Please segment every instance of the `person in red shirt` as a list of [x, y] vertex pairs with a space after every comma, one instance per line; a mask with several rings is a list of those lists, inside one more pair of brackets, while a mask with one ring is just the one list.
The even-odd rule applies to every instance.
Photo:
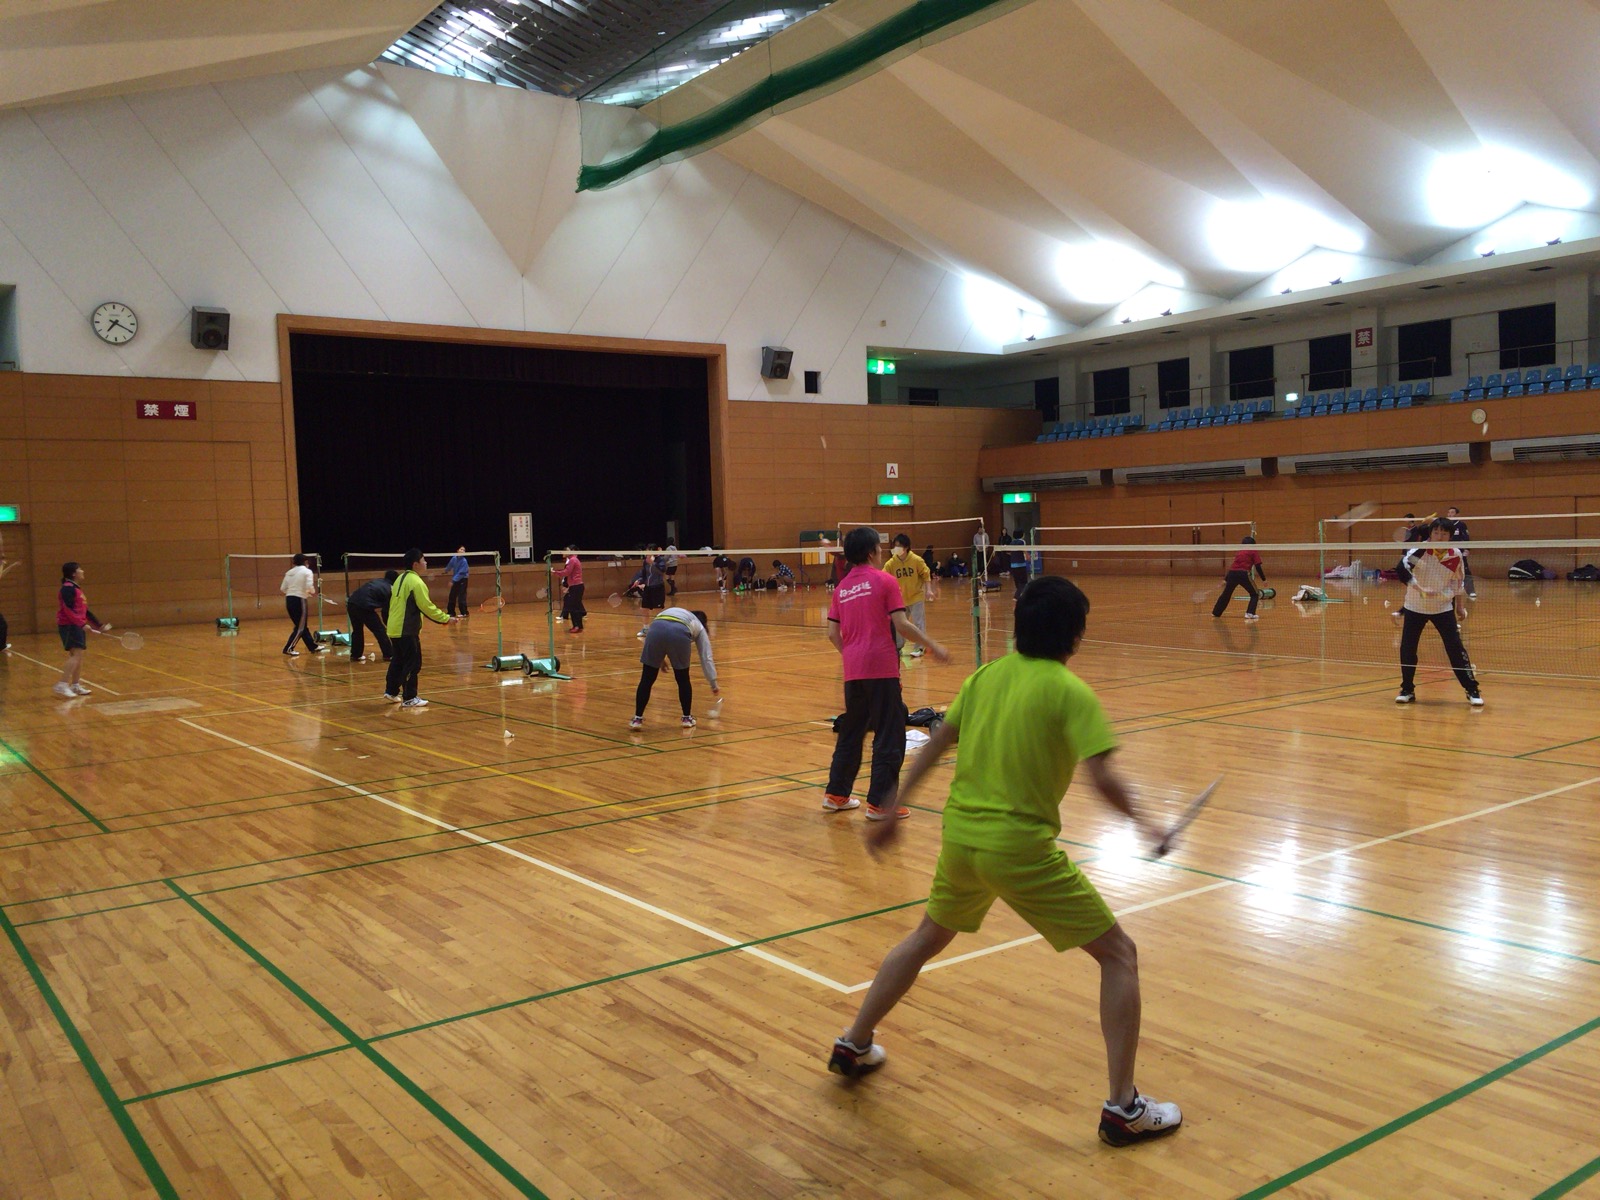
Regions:
[[904, 819], [910, 809], [894, 806], [900, 768], [904, 760], [907, 711], [900, 688], [900, 662], [894, 635], [925, 647], [938, 663], [950, 661], [946, 649], [910, 622], [898, 582], [881, 568], [881, 535], [871, 527], [857, 527], [845, 536], [842, 549], [847, 568], [834, 590], [827, 615], [829, 639], [843, 659], [845, 711], [835, 722], [836, 744], [822, 807], [829, 812], [847, 811], [861, 805], [851, 794], [860, 768], [865, 732], [874, 730], [867, 813], [868, 820]]
[[583, 625], [587, 610], [583, 602], [585, 587], [581, 563], [575, 546], [568, 546], [563, 567], [553, 569], [552, 575], [559, 580], [565, 589], [559, 619], [570, 620], [569, 634], [581, 634], [584, 630]]
[[1245, 536], [1242, 541], [1245, 548], [1236, 553], [1226, 574], [1223, 589], [1213, 608], [1213, 618], [1220, 618], [1228, 606], [1235, 589], [1242, 586], [1250, 596], [1244, 620], [1257, 621], [1257, 607], [1261, 596], [1252, 579], [1252, 571], [1265, 583], [1266, 577], [1260, 555], [1252, 548], [1257, 540], [1252, 536]]
[[87, 644], [85, 628], [91, 626], [101, 632], [107, 632], [113, 627], [108, 623], [102, 623], [88, 608], [86, 598], [80, 587], [84, 574], [82, 567], [75, 561], [68, 561], [62, 567], [62, 581], [58, 598], [57, 626], [63, 647], [68, 656], [61, 678], [54, 686], [54, 693], [65, 698], [88, 695], [91, 690], [81, 682], [82, 660]]

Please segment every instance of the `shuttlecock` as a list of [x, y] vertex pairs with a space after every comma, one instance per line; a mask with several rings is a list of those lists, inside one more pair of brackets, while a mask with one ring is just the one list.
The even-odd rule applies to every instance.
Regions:
[[515, 736], [511, 730], [507, 729], [503, 731], [503, 737], [508, 740], [513, 739]]
[[1385, 599], [1384, 604], [1385, 609], [1388, 609], [1390, 606], [1390, 602]]
[[1363, 595], [1363, 604], [1365, 605], [1369, 602], [1369, 598]]
[[1537, 607], [1541, 606], [1542, 600], [1536, 597], [1535, 602], [1535, 606]]

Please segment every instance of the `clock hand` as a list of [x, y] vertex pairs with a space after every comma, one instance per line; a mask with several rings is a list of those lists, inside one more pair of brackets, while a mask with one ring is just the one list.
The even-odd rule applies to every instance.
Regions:
[[120, 320], [116, 318], [112, 318], [109, 323], [112, 326], [124, 329], [129, 328], [122, 324]]

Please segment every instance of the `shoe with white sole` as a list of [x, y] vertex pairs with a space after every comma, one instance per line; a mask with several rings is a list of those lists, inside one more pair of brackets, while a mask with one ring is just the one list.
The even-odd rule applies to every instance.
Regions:
[[1475, 692], [1470, 694], [1468, 698], [1469, 704], [1473, 707], [1483, 707], [1485, 702], [1481, 694]]
[[425, 699], [418, 697], [415, 697], [401, 702], [401, 708], [417, 708], [426, 707], [429, 702]]
[[1408, 691], [1402, 691], [1395, 696], [1395, 704], [1410, 704], [1415, 702], [1415, 696], [1414, 692]]
[[681, 719], [681, 726], [684, 728], [692, 728], [696, 726], [696, 719], [690, 715], [684, 715]]
[[902, 806], [894, 808], [882, 808], [869, 804], [865, 815], [867, 820], [878, 821], [893, 819], [905, 820], [910, 816], [909, 808]]
[[77, 696], [86, 696], [91, 694], [91, 689], [81, 683], [72, 686], [72, 693]]
[[874, 1041], [870, 1041], [866, 1047], [859, 1047], [841, 1036], [834, 1041], [828, 1064], [828, 1071], [851, 1078], [856, 1078], [876, 1070], [886, 1062], [887, 1056], [886, 1051]]
[[1136, 1091], [1132, 1101], [1126, 1108], [1107, 1103], [1103, 1105], [1098, 1133], [1101, 1140], [1112, 1146], [1121, 1147], [1171, 1134], [1182, 1124], [1182, 1113], [1176, 1104], [1159, 1102], [1139, 1095]]
[[1260, 617], [1256, 614], [1246, 612], [1244, 615], [1244, 620], [1249, 621], [1258, 621]]
[[825, 811], [834, 812], [848, 811], [860, 807], [860, 800], [850, 796], [839, 796], [825, 793], [822, 807]]
[[62, 681], [55, 684], [52, 689], [55, 694], [64, 698], [74, 698], [75, 694], [70, 685]]
[[630, 730], [638, 730], [643, 728], [644, 721], [641, 715], [636, 715], [630, 719], [629, 724]]
[[401, 697], [396, 694], [384, 693], [383, 698], [386, 701], [392, 703], [400, 703]]

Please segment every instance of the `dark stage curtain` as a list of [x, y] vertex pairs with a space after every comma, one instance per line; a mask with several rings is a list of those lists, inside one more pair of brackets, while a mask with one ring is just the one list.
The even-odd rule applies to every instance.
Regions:
[[677, 520], [680, 547], [711, 542], [710, 454], [705, 361], [700, 359], [480, 346], [297, 334], [291, 340], [302, 543], [335, 564], [344, 552], [454, 548], [508, 550], [507, 513], [532, 512], [537, 554], [573, 542], [591, 548], [623, 548], [665, 540], [667, 520]]

